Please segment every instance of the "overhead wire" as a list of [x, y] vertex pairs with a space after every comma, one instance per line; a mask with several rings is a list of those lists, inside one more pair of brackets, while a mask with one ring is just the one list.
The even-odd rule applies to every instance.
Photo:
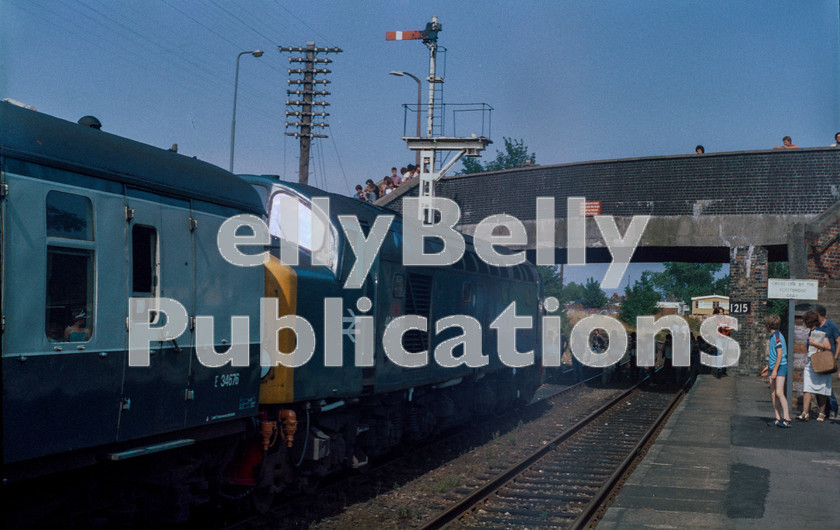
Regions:
[[[157, 76], [163, 73], [180, 88], [191, 93], [199, 92], [220, 100], [226, 98], [231, 90], [228, 74], [221, 75], [217, 60], [211, 63], [207, 60], [218, 56], [211, 53], [205, 55], [197, 54], [173, 40], [173, 36], [165, 28], [145, 27], [129, 15], [138, 15], [138, 20], [149, 17], [129, 4], [122, 7], [127, 11], [106, 10], [102, 6], [81, 0], [72, 4], [64, 0], [48, 6], [35, 0], [24, 2], [22, 6], [17, 0], [5, 0], [28, 15], [36, 18], [64, 33], [103, 51], [108, 50], [116, 62], [122, 62]], [[282, 35], [272, 36], [280, 25], [271, 22], [288, 20], [277, 10], [266, 10], [267, 16], [255, 16], [252, 9], [243, 8], [241, 16], [231, 10], [237, 8], [210, 1], [212, 11], [223, 13], [222, 19], [231, 20], [236, 29], [227, 34], [202, 16], [184, 9], [170, 0], [160, 0], [162, 5], [171, 10], [188, 23], [212, 35], [214, 39], [237, 50], [248, 49], [237, 43], [249, 41], [249, 33], [274, 46], [278, 41], [289, 38], [288, 24], [283, 24]], [[259, 89], [253, 75], [242, 80], [239, 89], [238, 105], [250, 112], [249, 118], [280, 129], [285, 117], [283, 109], [285, 96]], [[319, 158], [320, 181], [324, 187], [329, 185], [323, 144], [316, 142]], [[334, 46], [333, 42], [286, 7], [278, 6], [286, 13], [328, 44]], [[282, 166], [284, 173], [288, 168], [288, 136], [283, 135]], [[261, 66], [285, 77], [286, 73], [275, 63], [260, 61]], [[89, 22], [81, 25], [71, 25], [67, 23], [72, 17], [63, 11], [70, 11]], [[342, 175], [348, 188], [349, 184], [339, 157]], [[332, 145], [338, 155], [337, 147], [331, 134]], [[96, 27], [102, 30], [92, 32], [86, 28]]]
[[[332, 141], [334, 149], [335, 149], [337, 158], [344, 182], [346, 187], [347, 193], [352, 193], [352, 189], [348, 181], [338, 149], [333, 134], [328, 135]], [[332, 127], [329, 123], [326, 128], [332, 131]]]

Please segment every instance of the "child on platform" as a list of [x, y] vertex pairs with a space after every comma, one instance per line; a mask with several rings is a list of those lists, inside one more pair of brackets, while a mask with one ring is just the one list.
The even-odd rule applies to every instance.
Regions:
[[771, 332], [768, 343], [768, 365], [763, 371], [764, 375], [769, 375], [771, 398], [775, 416], [775, 425], [784, 428], [792, 427], [785, 391], [785, 384], [787, 373], [787, 350], [784, 336], [780, 333], [781, 321], [779, 315], [771, 314], [765, 320], [766, 329]]

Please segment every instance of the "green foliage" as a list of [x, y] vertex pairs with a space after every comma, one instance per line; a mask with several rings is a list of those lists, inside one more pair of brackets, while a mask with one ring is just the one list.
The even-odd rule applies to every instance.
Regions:
[[650, 278], [652, 284], [666, 299], [683, 301], [690, 306], [692, 297], [710, 294], [725, 294], [728, 290], [728, 278], [715, 279], [715, 274], [721, 270], [722, 264], [685, 263], [679, 262], [667, 262], [663, 264], [665, 268], [664, 272], [651, 273]]
[[608, 299], [600, 286], [600, 283], [592, 278], [589, 278], [585, 284], [582, 299], [584, 307], [589, 308], [602, 308], [608, 303]]
[[[781, 317], [783, 324], [787, 322], [788, 314], [788, 299], [769, 299], [767, 309], [768, 314], [776, 314]], [[768, 278], [785, 279], [789, 278], [789, 267], [787, 262], [768, 262]]]
[[463, 169], [459, 174], [467, 174], [523, 167], [529, 164], [535, 164], [535, 153], [528, 154], [528, 149], [523, 140], [514, 140], [503, 136], [505, 147], [504, 152], [497, 150], [495, 159], [483, 165], [474, 158], [466, 157], [462, 159]]
[[561, 292], [560, 299], [561, 302], [575, 302], [582, 301], [584, 295], [585, 289], [583, 285], [571, 282], [564, 286]]
[[561, 294], [563, 290], [563, 278], [561, 270], [559, 267], [551, 266], [538, 266], [538, 270], [543, 288], [543, 293], [545, 297], [553, 296], [561, 300]]
[[649, 272], [645, 272], [640, 279], [631, 286], [626, 287], [624, 298], [621, 303], [621, 312], [619, 317], [623, 322], [635, 327], [637, 316], [646, 316], [654, 314], [657, 310], [656, 305], [660, 298], [659, 294], [655, 289], [652, 283]]
[[461, 160], [463, 165], [463, 169], [459, 174], [468, 174], [479, 173], [484, 171], [484, 169], [480, 162], [479, 163], [475, 157], [463, 157]]

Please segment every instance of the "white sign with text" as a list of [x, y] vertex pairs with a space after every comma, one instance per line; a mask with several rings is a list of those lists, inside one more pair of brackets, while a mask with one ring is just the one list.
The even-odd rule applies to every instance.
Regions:
[[818, 300], [818, 280], [780, 279], [768, 279], [768, 298], [775, 299], [814, 300]]

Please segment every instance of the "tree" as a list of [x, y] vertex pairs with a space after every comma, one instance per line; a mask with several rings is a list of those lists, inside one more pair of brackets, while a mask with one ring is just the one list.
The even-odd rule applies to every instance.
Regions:
[[582, 300], [584, 307], [589, 308], [602, 308], [608, 303], [608, 299], [600, 286], [600, 283], [592, 278], [589, 278], [584, 286], [584, 290]]
[[576, 302], [582, 300], [584, 293], [584, 286], [571, 281], [570, 283], [564, 286], [561, 292], [560, 297], [560, 302]]
[[475, 157], [463, 157], [461, 160], [463, 165], [463, 169], [459, 174], [467, 174], [480, 173], [484, 171], [484, 169], [480, 162], [477, 161]]
[[627, 286], [625, 290], [625, 296], [621, 303], [621, 312], [619, 318], [629, 325], [635, 326], [637, 316], [646, 316], [654, 314], [657, 310], [656, 303], [660, 300], [660, 295], [655, 289], [652, 283], [649, 272], [644, 272], [640, 280], [634, 282], [633, 286]]
[[564, 291], [562, 268], [554, 266], [538, 266], [538, 271], [540, 275], [544, 297], [556, 297], [560, 303], [560, 308], [556, 311], [551, 313], [552, 316], [559, 316], [561, 319], [561, 328], [564, 336], [568, 336], [571, 330], [568, 321], [565, 306]]
[[535, 163], [535, 153], [528, 154], [528, 149], [523, 140], [514, 140], [503, 136], [505, 147], [504, 152], [497, 150], [495, 159], [483, 165], [474, 158], [467, 157], [462, 159], [463, 169], [459, 174], [467, 174], [521, 167]]
[[680, 300], [691, 306], [691, 297], [709, 294], [719, 288], [728, 291], [728, 279], [715, 279], [715, 274], [721, 270], [722, 264], [681, 263], [683, 262], [667, 262], [663, 264], [666, 269], [662, 272], [652, 273], [650, 277], [652, 285], [658, 289], [662, 295], [671, 300]]
[[[769, 299], [767, 309], [768, 314], [777, 314], [782, 318], [782, 322], [786, 324], [788, 316], [788, 299]], [[785, 279], [789, 278], [789, 267], [787, 262], [768, 262], [768, 278]]]
[[557, 267], [547, 266], [539, 266], [538, 269], [540, 276], [543, 289], [543, 295], [547, 297], [551, 296], [556, 298], [562, 302], [562, 293], [564, 288], [563, 283], [563, 278], [561, 270]]

